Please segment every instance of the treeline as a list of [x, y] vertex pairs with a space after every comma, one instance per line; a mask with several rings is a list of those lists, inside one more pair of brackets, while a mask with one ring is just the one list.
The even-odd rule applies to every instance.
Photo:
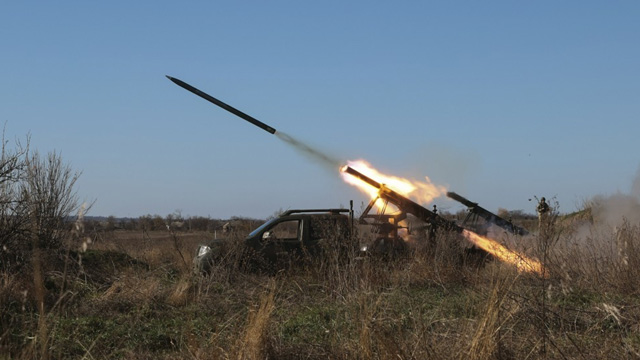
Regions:
[[141, 231], [147, 231], [168, 230], [177, 232], [200, 231], [205, 231], [209, 232], [220, 231], [226, 227], [228, 231], [234, 229], [249, 227], [250, 228], [259, 226], [264, 220], [240, 217], [235, 216], [229, 219], [215, 219], [210, 217], [196, 216], [183, 217], [179, 212], [165, 216], [147, 214], [136, 218], [118, 218], [111, 216], [104, 218], [85, 218], [84, 223], [85, 229], [92, 231], [136, 230]]
[[[120, 218], [114, 216], [104, 217], [87, 217], [83, 220], [85, 229], [93, 231], [135, 230], [140, 231], [149, 231], [168, 230], [177, 232], [200, 231], [205, 231], [210, 232], [223, 230], [225, 226], [229, 229], [247, 228], [251, 230], [260, 225], [266, 220], [262, 219], [257, 219], [235, 216], [228, 219], [219, 219], [201, 216], [184, 216], [178, 211], [165, 216], [148, 214], [135, 218], [124, 217]], [[500, 208], [497, 214], [507, 220], [512, 221], [517, 224], [527, 226], [530, 222], [534, 222], [538, 219], [535, 215], [526, 213], [522, 210], [516, 210], [510, 211]], [[455, 213], [444, 211], [440, 213], [444, 218], [460, 223], [468, 216], [468, 210], [461, 210]]]

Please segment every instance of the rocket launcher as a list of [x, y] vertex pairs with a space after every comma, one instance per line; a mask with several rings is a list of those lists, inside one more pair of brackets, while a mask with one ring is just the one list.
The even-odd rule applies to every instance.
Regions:
[[398, 215], [387, 215], [387, 217], [393, 219], [393, 223], [396, 225], [406, 217], [406, 214], [410, 214], [427, 223], [432, 224], [440, 228], [457, 231], [461, 233], [463, 229], [455, 223], [444, 218], [434, 212], [429, 210], [415, 202], [363, 174], [349, 166], [344, 166], [341, 171], [357, 178], [375, 188], [378, 189], [378, 197], [372, 200], [363, 213], [361, 219], [365, 217], [374, 218], [381, 215], [368, 215], [378, 198], [383, 200], [396, 206], [402, 213]]
[[493, 213], [478, 205], [478, 204], [467, 199], [454, 192], [447, 192], [448, 197], [459, 202], [464, 205], [469, 209], [469, 213], [463, 224], [470, 220], [474, 216], [480, 217], [489, 223], [494, 224], [516, 235], [527, 235], [528, 231]]

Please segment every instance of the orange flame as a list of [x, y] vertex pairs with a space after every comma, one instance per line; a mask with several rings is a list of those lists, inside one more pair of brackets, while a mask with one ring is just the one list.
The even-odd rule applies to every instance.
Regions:
[[[367, 176], [384, 185], [388, 188], [419, 203], [425, 204], [429, 203], [434, 199], [446, 193], [446, 187], [433, 184], [429, 178], [425, 176], [425, 181], [422, 182], [394, 176], [381, 173], [364, 160], [348, 161], [349, 166]], [[372, 199], [377, 197], [379, 189], [373, 187], [357, 178], [341, 172], [341, 175], [344, 181], [359, 188], [362, 191], [370, 195]]]
[[462, 234], [471, 242], [494, 256], [504, 262], [514, 265], [518, 271], [522, 272], [535, 273], [539, 275], [547, 276], [544, 268], [538, 260], [528, 258], [524, 254], [508, 249], [497, 242], [488, 238], [479, 235], [465, 229]]
[[[443, 186], [433, 184], [428, 177], [425, 176], [425, 182], [416, 181], [381, 173], [364, 160], [349, 161], [348, 165], [370, 178], [404, 196], [423, 204], [429, 203], [434, 199], [446, 193], [447, 189]], [[525, 272], [532, 272], [546, 277], [545, 269], [539, 261], [527, 257], [523, 254], [508, 249], [497, 242], [488, 238], [479, 235], [465, 229], [462, 234], [472, 243], [486, 251], [502, 261], [514, 265], [518, 271]], [[379, 189], [378, 189], [361, 180], [342, 171], [341, 175], [344, 181], [359, 188], [362, 191], [370, 195], [373, 200], [378, 196]], [[375, 206], [382, 209], [382, 200], [379, 199]]]

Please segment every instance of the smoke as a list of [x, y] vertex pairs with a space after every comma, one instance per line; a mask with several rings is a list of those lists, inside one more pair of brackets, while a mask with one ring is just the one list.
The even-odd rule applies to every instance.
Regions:
[[600, 195], [594, 197], [585, 204], [585, 208], [590, 210], [591, 218], [592, 222], [585, 222], [576, 228], [575, 239], [585, 242], [589, 239], [593, 240], [598, 239], [605, 242], [618, 232], [620, 228], [625, 228], [625, 224], [633, 226], [640, 225], [640, 168], [632, 182], [630, 192], [626, 193], [619, 192], [615, 194], [607, 196]]
[[431, 142], [417, 148], [407, 155], [408, 160], [407, 163], [412, 164], [411, 174], [415, 175], [422, 174], [429, 174], [429, 178], [435, 183], [446, 184], [447, 188], [456, 189], [463, 192], [467, 188], [468, 180], [473, 178], [475, 173], [479, 172], [482, 160], [476, 153], [463, 150], [455, 147], [450, 144], [435, 142]]
[[640, 168], [632, 181], [629, 193], [620, 192], [607, 196], [597, 196], [588, 201], [585, 205], [585, 215], [591, 214], [590, 218], [581, 216], [576, 218], [576, 226], [564, 246], [568, 254], [578, 250], [584, 259], [606, 259], [615, 260], [616, 264], [629, 265], [634, 244], [637, 240], [637, 232], [640, 225]]
[[629, 221], [632, 224], [640, 224], [640, 202], [637, 197], [623, 194], [616, 194], [608, 197], [597, 197], [593, 199], [592, 212], [595, 223], [606, 224], [613, 227], [620, 225], [625, 220]]
[[334, 172], [346, 163], [335, 156], [331, 155], [312, 147], [293, 137], [281, 131], [277, 131], [275, 134], [279, 139], [290, 145], [297, 151], [307, 158]]
[[617, 193], [608, 197], [600, 196], [595, 197], [592, 201], [592, 215], [595, 223], [605, 224], [612, 227], [619, 226], [625, 220], [629, 222], [633, 225], [640, 224], [640, 167], [632, 182], [630, 194]]

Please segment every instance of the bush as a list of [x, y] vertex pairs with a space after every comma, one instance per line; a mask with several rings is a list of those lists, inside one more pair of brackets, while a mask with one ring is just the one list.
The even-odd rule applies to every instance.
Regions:
[[55, 152], [50, 153], [44, 158], [36, 151], [30, 153], [27, 138], [26, 145], [16, 142], [15, 148], [9, 149], [7, 141], [3, 140], [2, 152], [0, 156], [0, 263], [3, 269], [14, 271], [29, 262], [31, 252], [35, 249], [55, 250], [60, 248], [63, 240], [69, 237], [72, 226], [68, 220], [73, 213], [79, 209], [77, 196], [73, 188], [80, 174], [72, 171], [69, 165], [63, 163], [61, 156]]

